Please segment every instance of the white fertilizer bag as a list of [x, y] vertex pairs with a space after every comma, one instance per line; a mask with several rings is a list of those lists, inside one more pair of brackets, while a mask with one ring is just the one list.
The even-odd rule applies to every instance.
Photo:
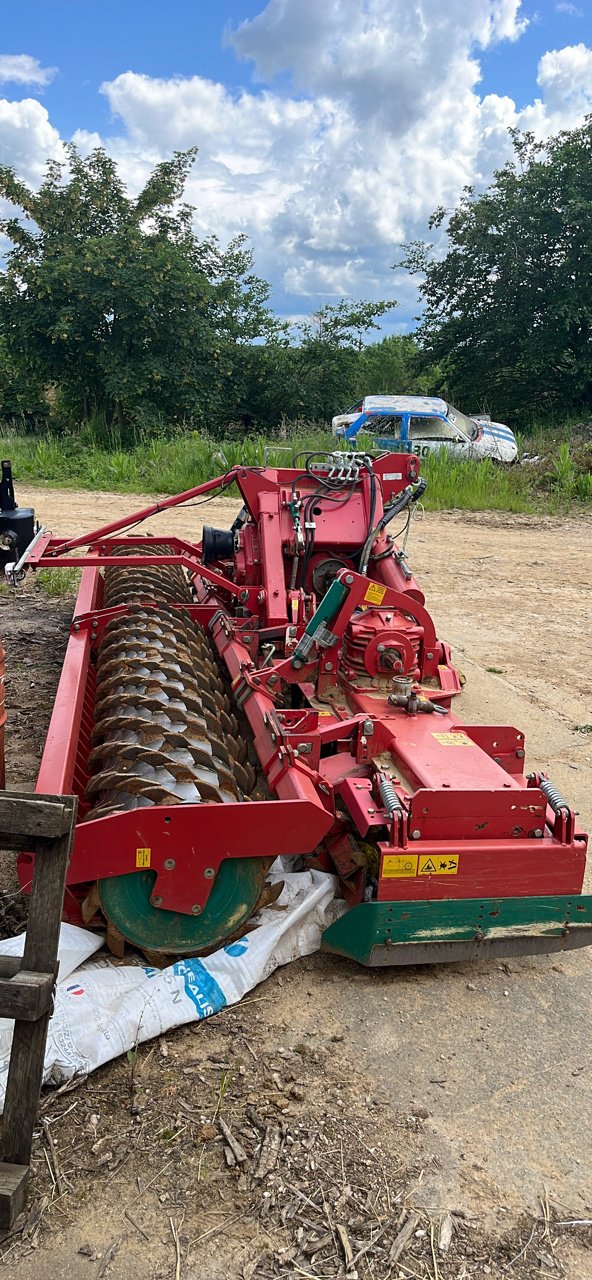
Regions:
[[[190, 958], [175, 963], [163, 970], [139, 965], [116, 965], [108, 958], [88, 959], [104, 943], [101, 936], [73, 926], [62, 925], [60, 939], [60, 970], [53, 1015], [50, 1019], [43, 1080], [57, 1085], [77, 1075], [84, 1075], [140, 1043], [180, 1025], [207, 1017], [238, 1001], [279, 966], [319, 949], [322, 931], [346, 908], [344, 902], [335, 900], [336, 877], [318, 871], [285, 873], [277, 862], [268, 878], [285, 882], [277, 902], [262, 911], [256, 929], [204, 959]], [[0, 1106], [4, 1100], [13, 1023], [0, 1019]], [[0, 954], [22, 954], [23, 936], [0, 943]]]

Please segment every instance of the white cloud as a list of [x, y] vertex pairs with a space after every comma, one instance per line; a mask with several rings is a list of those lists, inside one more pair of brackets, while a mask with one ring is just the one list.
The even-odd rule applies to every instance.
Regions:
[[559, 114], [584, 114], [592, 106], [592, 50], [581, 43], [545, 53], [539, 62], [537, 78], [537, 82], [543, 91], [549, 111]]
[[40, 182], [48, 159], [61, 158], [63, 150], [58, 130], [51, 125], [47, 111], [36, 99], [28, 98], [20, 101], [10, 101], [0, 98], [0, 163], [14, 167], [19, 175], [35, 187]]
[[43, 68], [38, 59], [26, 54], [0, 54], [0, 83], [16, 83], [43, 87], [50, 83], [57, 73], [57, 68], [53, 67]]
[[[155, 78], [129, 70], [101, 86], [116, 123], [111, 138], [80, 130], [73, 137], [84, 153], [102, 142], [118, 162], [132, 193], [140, 189], [154, 164], [175, 149], [198, 145], [200, 155], [188, 183], [187, 198], [197, 206], [196, 223], [201, 234], [217, 232], [223, 241], [244, 230], [254, 241], [257, 271], [273, 282], [277, 297], [288, 293], [291, 312], [342, 295], [402, 297], [413, 315], [410, 289], [390, 267], [403, 240], [426, 235], [428, 214], [438, 205], [453, 207], [466, 184], [484, 184], [511, 153], [508, 127], [531, 128], [540, 138], [578, 123], [592, 107], [592, 52], [582, 44], [544, 54], [538, 68], [539, 96], [520, 112], [510, 97], [480, 92], [479, 51], [520, 37], [526, 25], [518, 0], [328, 0], [269, 0], [258, 16], [227, 36], [239, 56], [253, 63], [257, 78], [253, 86], [234, 92], [203, 76]], [[23, 111], [21, 149], [32, 173], [59, 144], [40, 103], [3, 104]], [[15, 118], [4, 124], [0, 107], [0, 154], [14, 142]]]

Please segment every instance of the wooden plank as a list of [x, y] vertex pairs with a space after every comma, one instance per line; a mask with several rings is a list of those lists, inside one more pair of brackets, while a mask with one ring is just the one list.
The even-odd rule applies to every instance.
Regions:
[[34, 837], [38, 836], [45, 840], [55, 839], [67, 833], [71, 817], [71, 810], [68, 806], [67, 799], [48, 798], [41, 796], [32, 797], [12, 792], [2, 792], [0, 796], [0, 832], [5, 833], [13, 833], [21, 837], [29, 836]]
[[22, 968], [22, 956], [0, 956], [0, 978], [6, 979], [11, 978], [17, 974]]
[[[68, 815], [69, 829], [56, 839], [53, 846], [44, 850], [40, 842], [34, 841], [36, 857], [23, 959], [23, 970], [47, 974], [55, 972], [66, 875], [73, 837], [77, 805], [77, 797], [64, 797], [60, 802]], [[34, 1022], [16, 1021], [7, 1082], [2, 1137], [0, 1148], [2, 1159], [17, 1165], [29, 1165], [33, 1132], [42, 1081], [47, 1029], [50, 1013], [49, 1009]]]
[[2, 1017], [35, 1021], [50, 1008], [55, 984], [55, 974], [25, 971], [21, 970], [18, 974], [8, 979], [0, 978], [0, 1011]]
[[26, 1196], [30, 1170], [28, 1166], [6, 1162], [0, 1162], [0, 1229], [10, 1228], [25, 1206]]

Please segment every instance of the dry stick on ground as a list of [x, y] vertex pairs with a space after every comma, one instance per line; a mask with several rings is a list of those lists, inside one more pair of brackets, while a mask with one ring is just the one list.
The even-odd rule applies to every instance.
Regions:
[[535, 1220], [529, 1237], [526, 1243], [517, 1255], [507, 1264], [503, 1267], [503, 1271], [507, 1271], [514, 1266], [517, 1261], [525, 1255], [534, 1237], [537, 1225], [539, 1220]]
[[124, 1210], [124, 1215], [142, 1236], [148, 1241], [150, 1240], [150, 1237], [136, 1221], [128, 1210]]
[[175, 1280], [180, 1280], [181, 1255], [180, 1252], [180, 1244], [177, 1226], [170, 1215], [169, 1220], [175, 1248], [176, 1261], [175, 1266]]
[[113, 1241], [104, 1254], [98, 1270], [96, 1276], [95, 1280], [101, 1280], [117, 1254], [123, 1243], [127, 1238], [127, 1233], [122, 1233]]
[[434, 1234], [434, 1227], [432, 1219], [430, 1219], [430, 1243], [434, 1273], [434, 1280], [439, 1280], [439, 1272], [435, 1249]]
[[412, 1235], [420, 1220], [421, 1216], [418, 1212], [412, 1211], [409, 1217], [391, 1246], [389, 1257], [390, 1264], [396, 1263], [410, 1240]]

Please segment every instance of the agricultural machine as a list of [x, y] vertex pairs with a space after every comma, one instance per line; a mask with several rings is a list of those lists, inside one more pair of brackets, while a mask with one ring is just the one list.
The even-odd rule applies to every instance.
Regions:
[[[7, 573], [16, 579], [27, 569], [74, 566], [82, 569], [80, 589], [37, 784], [38, 792], [78, 795], [79, 817], [66, 888], [65, 919], [104, 927], [116, 955], [131, 943], [152, 961], [207, 952], [241, 934], [271, 894], [267, 871], [276, 856], [297, 856], [305, 866], [333, 872], [348, 909], [324, 931], [322, 947], [369, 965], [405, 964], [562, 950], [592, 943], [592, 897], [582, 896], [587, 841], [569, 804], [545, 774], [524, 773], [524, 735], [510, 726], [469, 726], [450, 709], [461, 687], [447, 644], [440, 641], [391, 522], [406, 521], [425, 486], [413, 453], [304, 455], [301, 467], [235, 467], [226, 474], [85, 535], [61, 539], [40, 529]], [[235, 484], [244, 505], [229, 531], [205, 526], [201, 543], [184, 540], [167, 532], [167, 510], [220, 495]], [[143, 537], [137, 526], [159, 512], [163, 534]], [[20, 884], [30, 885], [33, 854], [20, 855]]]

